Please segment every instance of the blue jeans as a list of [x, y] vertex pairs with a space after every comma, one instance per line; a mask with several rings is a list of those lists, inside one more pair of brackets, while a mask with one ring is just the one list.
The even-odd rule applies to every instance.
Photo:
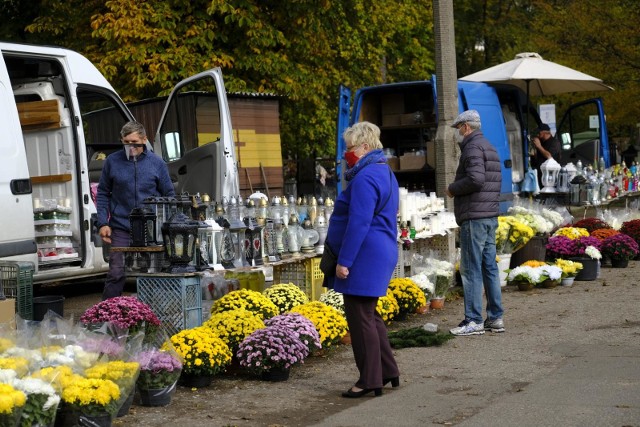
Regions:
[[496, 255], [495, 234], [498, 223], [497, 218], [489, 218], [464, 221], [460, 227], [460, 247], [461, 251], [460, 270], [464, 293], [465, 319], [479, 324], [483, 323], [482, 308], [482, 290], [484, 286], [487, 302], [487, 319], [492, 320], [502, 317], [504, 312], [501, 299], [501, 289], [499, 281], [499, 273], [496, 261]]

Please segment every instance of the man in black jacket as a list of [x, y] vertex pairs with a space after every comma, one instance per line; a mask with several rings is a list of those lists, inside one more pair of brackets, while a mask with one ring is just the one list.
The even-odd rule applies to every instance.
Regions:
[[[504, 333], [503, 311], [496, 255], [495, 234], [498, 225], [499, 199], [502, 178], [499, 157], [494, 147], [482, 134], [480, 116], [476, 110], [467, 110], [456, 118], [452, 126], [456, 128], [455, 137], [461, 148], [461, 154], [454, 181], [447, 189], [447, 195], [454, 198], [454, 210], [456, 221], [460, 227], [460, 247], [461, 251], [460, 268], [464, 292], [465, 317], [458, 327], [452, 329], [450, 333], [462, 336], [484, 334], [485, 330]], [[482, 293], [483, 286], [487, 299], [487, 319], [483, 323], [482, 308], [483, 300]]]

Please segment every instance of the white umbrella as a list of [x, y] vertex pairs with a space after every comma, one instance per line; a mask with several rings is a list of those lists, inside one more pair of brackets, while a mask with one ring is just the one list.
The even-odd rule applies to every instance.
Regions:
[[515, 59], [463, 77], [459, 80], [494, 83], [504, 83], [518, 87], [527, 93], [527, 106], [530, 96], [545, 96], [557, 94], [584, 91], [602, 91], [614, 89], [602, 83], [602, 80], [575, 70], [544, 59], [538, 54], [533, 52], [527, 52], [516, 54]]
[[614, 90], [601, 82], [602, 80], [575, 70], [544, 59], [537, 53], [528, 52], [516, 54], [515, 59], [466, 76], [460, 80], [482, 82], [505, 83], [516, 86], [534, 96], [544, 96], [564, 93], [584, 91], [597, 91]]

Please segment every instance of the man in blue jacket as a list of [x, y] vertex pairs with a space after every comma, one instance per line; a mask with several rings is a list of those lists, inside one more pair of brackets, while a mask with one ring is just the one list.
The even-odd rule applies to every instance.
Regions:
[[[135, 122], [127, 122], [120, 131], [123, 148], [108, 156], [103, 167], [97, 191], [97, 209], [99, 234], [104, 242], [115, 247], [128, 247], [130, 243], [130, 228], [129, 215], [132, 209], [140, 206], [146, 198], [154, 196], [175, 196], [175, 191], [165, 161], [150, 150], [145, 130], [142, 124]], [[125, 282], [124, 252], [111, 252], [109, 258], [109, 271], [106, 278], [103, 294], [103, 300], [121, 295]]]
[[[495, 148], [483, 135], [479, 113], [475, 110], [467, 110], [459, 115], [454, 121], [452, 127], [456, 128], [455, 137], [460, 146], [461, 154], [454, 181], [448, 186], [447, 195], [454, 198], [454, 212], [456, 221], [460, 227], [460, 247], [461, 251], [460, 272], [463, 284], [464, 295], [465, 317], [458, 327], [451, 330], [451, 334], [463, 336], [484, 334], [485, 330], [496, 332], [504, 332], [503, 311], [496, 255], [495, 233], [498, 223], [501, 176], [500, 159]], [[482, 310], [483, 300], [482, 294], [483, 286], [487, 300], [487, 319], [483, 322]]]

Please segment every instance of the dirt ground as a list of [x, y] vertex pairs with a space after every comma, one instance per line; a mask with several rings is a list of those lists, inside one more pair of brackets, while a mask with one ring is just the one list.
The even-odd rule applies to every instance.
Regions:
[[[622, 341], [633, 335], [638, 336], [638, 322], [625, 325], [626, 314], [615, 310], [632, 311], [637, 319], [638, 281], [640, 262], [632, 261], [627, 269], [603, 268], [601, 278], [594, 281], [577, 282], [572, 286], [521, 292], [509, 286], [502, 289], [507, 332], [503, 334], [486, 334], [480, 337], [457, 337], [441, 347], [403, 349], [395, 352], [401, 372], [401, 389], [386, 388], [380, 402], [388, 395], [405, 391], [420, 383], [438, 381], [441, 396], [458, 393], [461, 399], [458, 407], [430, 409], [426, 395], [424, 408], [411, 408], [407, 415], [422, 424], [456, 425], [483, 408], [476, 396], [483, 391], [470, 391], [469, 384], [482, 388], [483, 378], [511, 378], [515, 381], [483, 396], [487, 402], [509, 393], [515, 393], [540, 376], [550, 372], [558, 362], [558, 355], [553, 353], [554, 346], [569, 339], [583, 340], [581, 333], [588, 331], [589, 339]], [[217, 376], [211, 386], [201, 389], [179, 388], [169, 406], [156, 408], [133, 405], [128, 415], [114, 421], [114, 425], [156, 426], [181, 424], [211, 426], [304, 426], [321, 423], [328, 417], [371, 399], [344, 399], [339, 394], [352, 385], [356, 378], [356, 370], [350, 346], [340, 345], [322, 355], [308, 358], [303, 365], [293, 367], [289, 381], [277, 383], [265, 382], [248, 375], [229, 373]], [[463, 316], [462, 298], [454, 298], [446, 303], [443, 309], [409, 317], [406, 321], [395, 322], [390, 326], [391, 330], [421, 325], [428, 322], [438, 324], [442, 331], [457, 325]], [[82, 312], [101, 298], [99, 292], [69, 297], [65, 301], [65, 317], [73, 315], [77, 319]], [[626, 334], [612, 334], [607, 330], [622, 321], [622, 328], [636, 328]], [[499, 364], [469, 356], [481, 351], [489, 357], [498, 359]], [[375, 421], [363, 421], [363, 425], [376, 425]], [[522, 364], [523, 354], [530, 360]], [[474, 399], [471, 407], [466, 399]]]

